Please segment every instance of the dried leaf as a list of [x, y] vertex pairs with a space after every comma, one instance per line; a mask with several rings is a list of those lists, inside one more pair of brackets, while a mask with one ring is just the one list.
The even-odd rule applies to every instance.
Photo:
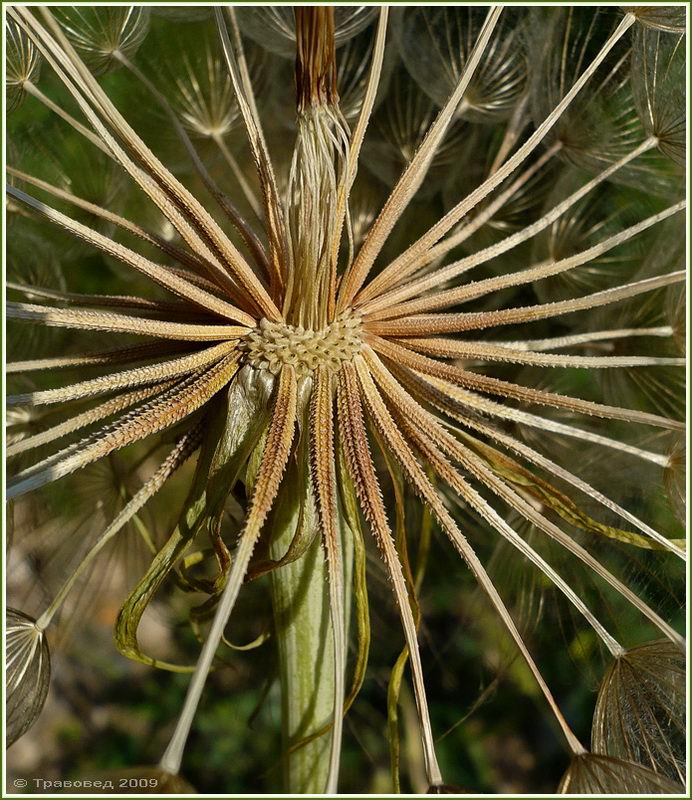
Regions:
[[[590, 533], [598, 534], [617, 541], [645, 549], [659, 550], [666, 549], [665, 546], [644, 535], [610, 526], [595, 520], [577, 506], [573, 500], [549, 484], [501, 453], [479, 442], [472, 437], [468, 437], [467, 443], [482, 456], [487, 459], [487, 463], [496, 474], [513, 484], [522, 488], [572, 525]], [[684, 549], [686, 545], [686, 539], [670, 540], [675, 546]]]

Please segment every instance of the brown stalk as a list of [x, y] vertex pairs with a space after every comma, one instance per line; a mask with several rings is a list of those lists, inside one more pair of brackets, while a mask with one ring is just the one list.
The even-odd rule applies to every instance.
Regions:
[[295, 7], [296, 41], [296, 52], [295, 71], [297, 102], [298, 111], [302, 112], [311, 106], [322, 105], [335, 105], [338, 101], [336, 78], [336, 57], [334, 15], [334, 7], [326, 6]]

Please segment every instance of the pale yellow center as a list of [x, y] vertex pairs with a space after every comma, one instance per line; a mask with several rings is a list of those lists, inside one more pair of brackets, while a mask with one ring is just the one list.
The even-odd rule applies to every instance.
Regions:
[[299, 377], [305, 376], [322, 365], [336, 372], [343, 363], [351, 360], [358, 353], [362, 346], [360, 317], [345, 314], [323, 329], [316, 331], [293, 326], [280, 322], [272, 322], [265, 319], [261, 320], [259, 326], [245, 337], [241, 346], [247, 353], [246, 359], [248, 364], [258, 369], [268, 370], [273, 374], [277, 374], [283, 365], [292, 365]]

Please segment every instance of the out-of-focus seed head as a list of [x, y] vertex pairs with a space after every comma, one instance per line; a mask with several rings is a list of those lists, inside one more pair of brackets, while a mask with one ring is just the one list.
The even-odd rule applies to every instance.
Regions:
[[[532, 254], [535, 262], [545, 259], [557, 260], [570, 257], [594, 245], [606, 237], [616, 235], [637, 221], [641, 206], [646, 199], [620, 187], [615, 184], [606, 184], [597, 187], [584, 198], [576, 203], [547, 229], [536, 237]], [[586, 265], [536, 283], [535, 290], [541, 300], [552, 301], [603, 288], [620, 276], [631, 275], [639, 268], [645, 246], [641, 239], [636, 238], [615, 249], [591, 260]], [[544, 212], [548, 211], [579, 188], [587, 177], [582, 170], [568, 168], [563, 171], [545, 201]]]
[[673, 510], [680, 521], [684, 522], [686, 518], [686, 444], [684, 436], [676, 438], [670, 450], [668, 458], [668, 464], [664, 472], [664, 478], [668, 499]]
[[685, 292], [679, 289], [671, 288], [666, 292], [665, 311], [669, 323], [673, 331], [673, 339], [678, 353], [683, 357], [686, 353], [686, 301]]
[[586, 753], [574, 757], [570, 766], [563, 777], [558, 790], [562, 794], [658, 794], [678, 794], [684, 789], [681, 785], [640, 765], [616, 758], [590, 753]]
[[6, 729], [8, 746], [12, 744], [24, 734], [34, 723], [40, 714], [46, 699], [50, 681], [50, 657], [45, 635], [36, 627], [35, 620], [15, 609], [8, 608], [6, 612], [5, 624], [6, 632], [6, 700], [7, 704]]
[[683, 651], [668, 640], [645, 644], [628, 651], [615, 661], [608, 671], [601, 686], [595, 711], [592, 732], [592, 748], [595, 752], [639, 763], [673, 780], [684, 782], [685, 770], [685, 660]]
[[354, 244], [357, 249], [361, 245], [379, 211], [386, 196], [384, 188], [380, 182], [366, 174], [362, 174], [356, 183], [349, 199], [350, 219]]
[[[398, 33], [401, 56], [407, 68], [420, 87], [440, 106], [444, 104], [456, 85], [465, 68], [486, 17], [487, 10], [483, 8], [462, 8], [454, 7], [433, 9], [420, 7], [406, 9], [401, 19]], [[523, 31], [511, 10], [506, 10], [496, 28], [490, 45], [473, 77], [456, 114], [480, 122], [493, 122], [507, 117], [525, 90], [528, 74], [528, 63], [523, 45]]]
[[6, 87], [7, 113], [15, 110], [21, 103], [26, 95], [25, 86], [27, 82], [34, 83], [38, 80], [41, 66], [41, 58], [39, 52], [23, 31], [18, 28], [12, 21], [8, 20], [6, 26]]
[[[603, 76], [589, 91], [578, 96], [548, 135], [545, 142], [560, 142], [560, 157], [592, 173], [601, 170], [624, 156], [649, 136], [660, 136], [659, 146], [618, 171], [612, 180], [646, 191], [667, 196], [677, 194], [683, 179], [679, 166], [684, 158], [684, 95], [684, 80], [679, 61], [684, 59], [684, 46], [680, 45], [672, 58], [677, 37], [638, 27], [634, 37], [623, 37], [607, 56]], [[531, 85], [531, 106], [535, 125], [539, 123], [560, 98], [566, 87], [574, 83], [592, 54], [621, 22], [621, 15], [612, 9], [599, 7], [595, 15], [581, 8], [564, 8], [560, 14], [536, 15], [527, 30], [537, 62]], [[651, 37], [661, 40], [661, 56], [656, 64], [650, 43]], [[663, 56], [670, 59], [670, 74], [664, 76]], [[647, 105], [648, 98], [655, 102], [650, 110]], [[645, 40], [649, 50], [641, 51]]]
[[[437, 114], [438, 109], [428, 95], [411, 83], [410, 74], [400, 67], [392, 77], [386, 97], [373, 116], [370, 134], [363, 147], [363, 159], [370, 170], [387, 185], [393, 185], [405, 167], [410, 163]], [[445, 180], [464, 152], [468, 139], [467, 123], [463, 120], [457, 120], [451, 125], [446, 137], [433, 158], [431, 168], [431, 177]], [[432, 179], [421, 190], [422, 194], [434, 191], [441, 183]]]
[[669, 35], [657, 29], [642, 27], [635, 32], [632, 55], [632, 89], [636, 107], [647, 135], [657, 137], [659, 149], [677, 164], [684, 165], [686, 153], [686, 115], [685, 80], [686, 68], [684, 35]]
[[[610, 352], [614, 355], [627, 356], [635, 353], [657, 353], [665, 357], [675, 358], [684, 355], [684, 288], [671, 287], [650, 293], [647, 297], [627, 300], [612, 309], [604, 309], [593, 314], [592, 323], [595, 330], [608, 328], [659, 331], [657, 335], [618, 338], [610, 343]], [[680, 368], [661, 366], [654, 370], [619, 369], [598, 371], [597, 379], [607, 402], [649, 410], [678, 419], [685, 419], [685, 374]], [[618, 271], [629, 274], [634, 278], [644, 279], [685, 268], [685, 247], [684, 222], [673, 219], [662, 224], [656, 235], [652, 235], [621, 247], [605, 257], [602, 264], [594, 263], [595, 272], [601, 265], [606, 274], [614, 275]]]
[[54, 8], [54, 14], [61, 24], [69, 40], [92, 72], [101, 74], [119, 66], [121, 56], [130, 58], [134, 56], [144, 40], [149, 30], [149, 9], [145, 7], [82, 7]]
[[642, 25], [651, 29], [673, 33], [684, 33], [686, 28], [686, 12], [684, 6], [667, 6], [657, 5], [655, 6], [627, 6], [623, 7], [623, 11], [633, 14]]
[[[289, 7], [267, 7], [237, 8], [238, 23], [245, 34], [269, 51], [288, 58], [295, 58], [296, 30], [294, 11]], [[377, 13], [377, 7], [359, 6], [334, 7], [334, 9], [335, 43], [337, 48], [371, 24]]]
[[[680, 131], [666, 119], [681, 90], [649, 76], [650, 51], [680, 79], [678, 35], [610, 8], [516, 10], [416, 9], [378, 16], [377, 8], [252, 8], [216, 15], [208, 8], [57, 10], [72, 47], [47, 12], [16, 6], [10, 12], [58, 68], [43, 97], [31, 88], [32, 126], [45, 142], [34, 148], [25, 113], [15, 114], [11, 126], [35, 157], [31, 166], [12, 158], [17, 223], [33, 236], [11, 236], [9, 320], [66, 337], [20, 356], [29, 334], [13, 336], [10, 497], [44, 489], [17, 507], [19, 552], [34, 591], [63, 586], [36, 622], [14, 612], [15, 699], [25, 731], [44, 702], [48, 659], [42, 629], [60, 608], [62, 621], [77, 614], [85, 596], [90, 616], [100, 622], [108, 579], [117, 596], [116, 647], [128, 658], [174, 671], [188, 671], [187, 640], [171, 662], [159, 661], [162, 645], [139, 628], [143, 613], [166, 601], [170, 581], [208, 597], [171, 606], [171, 624], [187, 609], [197, 639], [215, 616], [172, 739], [158, 768], [137, 768], [110, 775], [135, 794], [191, 792], [176, 776], [205, 682], [242, 585], [290, 562], [322, 593], [328, 587], [333, 641], [322, 640], [322, 624], [301, 623], [320, 649], [318, 662], [302, 644], [295, 654], [318, 692], [297, 701], [306, 732], [330, 719], [331, 762], [302, 753], [317, 790], [337, 791], [346, 656], [351, 574], [358, 613], [356, 660], [349, 705], [365, 673], [371, 634], [365, 571], [372, 568], [360, 529], [361, 511], [384, 558], [374, 582], [394, 589], [413, 680], [426, 773], [410, 782], [439, 795], [462, 791], [443, 783], [434, 748], [439, 710], [430, 718], [416, 633], [425, 616], [417, 601], [434, 519], [476, 576], [463, 591], [463, 623], [482, 670], [500, 675], [523, 654], [512, 674], [522, 695], [529, 669], [548, 701], [575, 757], [561, 791], [612, 793], [679, 791], [678, 773], [626, 748], [587, 755], [558, 704], [578, 682], [561, 669], [553, 695], [532, 653], [549, 656], [551, 673], [568, 659], [590, 673], [605, 650], [637, 674], [626, 693], [610, 679], [608, 714], [643, 694], [651, 669], [667, 675], [668, 661], [643, 662], [634, 645], [642, 623], [679, 643], [681, 564], [662, 561], [684, 546], [660, 504], [664, 471], [681, 497], [683, 456], [639, 426], [681, 431], [680, 420], [646, 415], [642, 397], [654, 397], [656, 414], [685, 397], [674, 338], [681, 312], [669, 297], [685, 276], [662, 245], [651, 283], [640, 270], [656, 236], [647, 230], [681, 213], [679, 171], [668, 156]], [[394, 762], [401, 656], [392, 672], [388, 725]], [[43, 274], [53, 248], [65, 267], [67, 288]], [[671, 693], [659, 687], [645, 693], [657, 722]], [[632, 46], [640, 42], [640, 100], [633, 98]], [[491, 731], [513, 770], [524, 752]], [[263, 48], [264, 87], [252, 72], [252, 47]], [[121, 185], [110, 180], [110, 153], [130, 180]], [[80, 57], [97, 73], [123, 64], [120, 74], [97, 83]], [[303, 102], [295, 103], [295, 74], [308, 76]], [[618, 372], [627, 380], [606, 384], [593, 374]], [[323, 542], [324, 561], [299, 561]], [[404, 484], [429, 507], [419, 516]], [[576, 635], [554, 639], [577, 616]], [[408, 531], [420, 532], [415, 553], [406, 546]], [[278, 641], [288, 641], [289, 628], [274, 626]], [[404, 692], [401, 722], [412, 720]], [[611, 392], [629, 401], [600, 404]], [[327, 754], [326, 738], [307, 743]], [[482, 595], [475, 615], [465, 600]], [[302, 774], [287, 786], [300, 794]], [[685, 238], [663, 230], [666, 243]]]
[[184, 126], [197, 136], [206, 137], [224, 136], [235, 126], [239, 118], [239, 110], [227, 70], [214, 55], [207, 51], [204, 65], [187, 63], [187, 75], [177, 82], [177, 95], [175, 105]]

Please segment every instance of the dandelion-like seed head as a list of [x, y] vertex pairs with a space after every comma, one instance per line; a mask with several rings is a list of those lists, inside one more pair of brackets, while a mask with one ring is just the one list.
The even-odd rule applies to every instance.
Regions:
[[227, 70], [221, 59], [209, 48], [200, 64], [186, 63], [186, 75], [176, 82], [177, 95], [174, 105], [183, 123], [194, 135], [202, 137], [222, 137], [235, 128], [240, 120], [240, 113]]
[[6, 649], [7, 731], [7, 742], [10, 746], [29, 729], [41, 712], [47, 696], [50, 680], [50, 659], [48, 647], [43, 631], [38, 628], [35, 621], [16, 609], [7, 608], [5, 623]]
[[674, 6], [653, 5], [655, 6], [629, 6], [623, 7], [624, 12], [633, 14], [643, 26], [671, 33], [684, 33], [686, 29], [686, 19], [684, 7]]
[[131, 58], [137, 51], [146, 37], [149, 27], [149, 8], [142, 6], [134, 7], [111, 7], [102, 10], [88, 7], [74, 8], [58, 8], [55, 13], [69, 41], [77, 49], [84, 61], [94, 73], [100, 74], [118, 66], [122, 57]]
[[40, 76], [41, 62], [40, 55], [34, 44], [18, 26], [8, 19], [6, 26], [6, 76], [5, 81], [8, 112], [17, 108], [24, 99], [26, 84], [36, 82]]
[[[399, 617], [402, 651], [392, 670], [386, 703], [393, 788], [400, 791], [399, 714], [417, 720], [421, 766], [411, 778], [433, 794], [451, 793], [438, 761], [437, 715], [429, 708], [424, 591], [427, 560], [444, 547], [456, 557], [455, 602], [464, 607], [473, 587], [485, 604], [475, 625], [449, 635], [450, 653], [462, 635], [479, 637], [473, 648], [500, 669], [522, 656], [521, 683], [537, 687], [569, 754], [559, 791], [581, 793], [676, 793], [684, 779], [683, 640], [675, 588], [686, 545], [660, 491], [655, 514], [641, 502], [636, 476], [665, 485], [674, 512], [684, 500], [684, 311], [681, 236], [685, 129], [680, 11], [643, 8], [413, 8], [390, 14], [388, 7], [219, 8], [150, 15], [146, 7], [52, 9], [10, 6], [8, 88], [44, 106], [78, 146], [57, 146], [59, 167], [20, 161], [11, 149], [7, 196], [31, 234], [13, 236], [7, 316], [11, 323], [64, 334], [65, 348], [18, 336], [9, 365], [8, 495], [20, 520], [37, 518], [26, 495], [80, 482], [69, 503], [85, 507], [89, 536], [64, 563], [59, 587], [34, 618], [11, 610], [8, 619], [8, 727], [12, 741], [30, 729], [45, 701], [51, 669], [46, 636], [88, 583], [107, 584], [97, 570], [120, 541], [131, 559], [108, 571], [129, 583], [112, 625], [120, 654], [151, 667], [190, 675], [184, 702], [160, 761], [136, 772], [160, 790], [190, 792], [180, 773], [205, 684], [223, 671], [221, 655], [276, 643], [287, 789], [308, 794], [338, 791], [344, 716], [368, 679], [372, 593], [365, 574], [373, 561]], [[609, 660], [595, 710], [592, 740], [573, 725], [541, 669], [540, 651], [568, 621], [576, 627], [564, 657]], [[189, 624], [201, 647], [194, 663], [150, 645], [146, 610], [167, 604], [170, 587], [190, 596]], [[208, 38], [159, 72], [147, 65], [149, 26], [184, 24], [192, 18]], [[115, 67], [157, 124], [133, 126], [98, 76]], [[263, 615], [238, 614], [239, 596], [267, 589], [267, 629], [247, 645], [236, 645], [234, 625]], [[86, 268], [44, 279], [34, 264], [45, 250]], [[288, 103], [262, 103], [269, 87], [291, 86], [292, 121], [274, 120]], [[29, 559], [39, 536], [17, 536], [17, 559]], [[49, 69], [61, 89], [45, 93], [35, 84]], [[98, 180], [74, 179], [73, 154]], [[274, 162], [290, 133], [295, 141], [281, 169]], [[651, 593], [638, 583], [662, 564]]]

